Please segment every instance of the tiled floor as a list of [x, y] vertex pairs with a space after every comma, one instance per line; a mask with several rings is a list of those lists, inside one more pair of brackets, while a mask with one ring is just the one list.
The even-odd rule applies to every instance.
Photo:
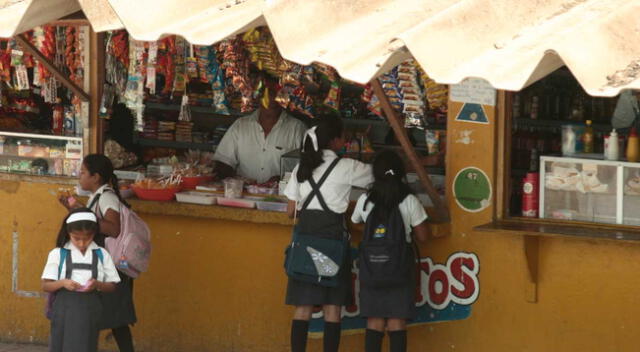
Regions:
[[44, 346], [35, 345], [19, 344], [8, 344], [0, 343], [0, 352], [47, 352], [48, 348]]

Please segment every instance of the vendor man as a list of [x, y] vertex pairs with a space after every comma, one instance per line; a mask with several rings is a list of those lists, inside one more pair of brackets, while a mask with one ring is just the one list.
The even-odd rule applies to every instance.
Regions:
[[287, 114], [284, 110], [275, 100], [278, 86], [277, 81], [265, 75], [262, 80], [264, 88], [263, 95], [267, 95], [269, 99], [260, 99], [260, 108], [249, 115], [240, 118], [233, 123], [225, 134], [216, 150], [214, 158], [216, 162], [216, 172], [219, 179], [238, 175], [261, 183], [277, 178], [280, 173], [280, 158], [283, 154], [299, 148], [306, 128], [303, 122]]
[[618, 99], [612, 118], [612, 127], [616, 129], [624, 135], [628, 134], [630, 128], [634, 127], [638, 128], [640, 123], [640, 108], [639, 103], [640, 95], [640, 91], [636, 90], [623, 90]]

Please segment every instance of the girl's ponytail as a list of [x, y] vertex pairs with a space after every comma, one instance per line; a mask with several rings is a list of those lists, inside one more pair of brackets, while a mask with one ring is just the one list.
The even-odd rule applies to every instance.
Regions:
[[119, 182], [118, 178], [115, 173], [113, 173], [111, 179], [111, 187], [121, 203], [125, 205], [127, 208], [131, 208], [130, 204], [124, 200], [120, 193], [119, 186]]
[[314, 170], [323, 163], [323, 150], [328, 148], [332, 141], [342, 136], [342, 123], [339, 117], [334, 115], [326, 115], [318, 119], [316, 125], [307, 131], [303, 137], [300, 161], [297, 173], [297, 181], [301, 183], [309, 180], [312, 176]]
[[399, 155], [392, 151], [388, 150], [380, 153], [375, 159], [373, 164], [374, 182], [367, 194], [367, 199], [365, 202], [365, 209], [368, 202], [373, 202], [374, 208], [372, 215], [379, 221], [386, 221], [390, 213], [390, 210], [398, 206], [412, 192], [405, 180], [406, 174], [403, 162]]

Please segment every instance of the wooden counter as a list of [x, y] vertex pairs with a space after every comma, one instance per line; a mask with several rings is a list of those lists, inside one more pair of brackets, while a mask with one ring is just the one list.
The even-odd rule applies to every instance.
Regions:
[[600, 224], [576, 222], [556, 221], [548, 221], [536, 219], [511, 219], [507, 220], [499, 220], [473, 228], [475, 230], [481, 232], [517, 234], [530, 236], [551, 237], [560, 237], [582, 239], [598, 239], [640, 243], [640, 227], [630, 226]]
[[237, 208], [213, 205], [201, 205], [185, 203], [181, 203], [174, 201], [167, 202], [147, 201], [132, 198], [134, 199], [126, 199], [137, 213], [144, 214], [175, 216], [182, 216], [235, 221], [268, 224], [293, 225], [293, 220], [288, 218], [287, 213], [263, 211], [255, 209], [249, 209]]

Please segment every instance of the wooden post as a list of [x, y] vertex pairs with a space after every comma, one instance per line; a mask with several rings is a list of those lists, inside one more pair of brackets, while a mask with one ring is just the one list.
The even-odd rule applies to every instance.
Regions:
[[54, 77], [79, 97], [82, 101], [88, 102], [90, 98], [89, 94], [73, 82], [65, 75], [47, 58], [32, 44], [29, 41], [24, 35], [19, 35], [14, 37], [17, 43], [27, 52], [35, 57], [45, 68], [51, 72]]
[[94, 32], [91, 28], [90, 33], [90, 62], [89, 66], [90, 88], [90, 108], [89, 121], [90, 153], [102, 153], [104, 142], [103, 138], [104, 130], [104, 123], [103, 119], [99, 118], [99, 110], [101, 101], [104, 82], [105, 68], [105, 51], [104, 34]]
[[450, 216], [447, 206], [438, 193], [432, 183], [429, 176], [409, 139], [409, 138], [399, 115], [393, 108], [378, 79], [373, 79], [371, 82], [373, 89], [381, 104], [381, 106], [393, 131], [403, 150], [407, 155], [409, 161], [414, 168], [422, 184], [430, 198], [435, 208], [435, 214], [429, 214], [432, 222], [450, 222]]
[[527, 302], [533, 303], [537, 303], [538, 270], [539, 250], [539, 236], [525, 235], [523, 237], [523, 246], [529, 279], [525, 291], [525, 297]]

